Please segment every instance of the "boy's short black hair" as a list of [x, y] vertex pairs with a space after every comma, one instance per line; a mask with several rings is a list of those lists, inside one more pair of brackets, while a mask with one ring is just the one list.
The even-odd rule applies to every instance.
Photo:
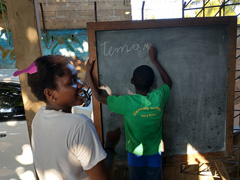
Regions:
[[33, 74], [28, 74], [28, 85], [30, 86], [31, 90], [31, 91], [38, 100], [46, 102], [46, 98], [44, 94], [44, 90], [47, 88], [51, 89], [55, 89], [54, 90], [58, 88], [56, 82], [56, 77], [61, 77], [65, 74], [65, 70], [64, 67], [70, 62], [66, 57], [59, 55], [45, 55], [47, 56], [42, 56], [38, 58], [34, 61], [36, 64], [37, 68], [37, 72]]
[[133, 75], [132, 82], [135, 86], [135, 88], [141, 91], [148, 92], [152, 85], [153, 85], [154, 79], [154, 72], [151, 67], [150, 67], [146, 65], [141, 65], [134, 70]]

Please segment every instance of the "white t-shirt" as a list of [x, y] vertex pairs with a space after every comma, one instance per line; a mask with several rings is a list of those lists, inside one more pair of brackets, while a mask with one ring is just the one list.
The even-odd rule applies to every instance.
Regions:
[[89, 170], [106, 157], [106, 154], [102, 147], [92, 121], [83, 114], [77, 114], [65, 113], [60, 111], [50, 110], [46, 110], [45, 106], [39, 109], [34, 118], [32, 124], [32, 143], [34, 163], [40, 180], [79, 180], [88, 179], [88, 177], [84, 170]]

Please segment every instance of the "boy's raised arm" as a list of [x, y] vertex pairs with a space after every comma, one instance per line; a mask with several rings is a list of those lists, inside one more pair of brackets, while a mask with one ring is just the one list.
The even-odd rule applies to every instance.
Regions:
[[94, 59], [91, 64], [89, 60], [88, 61], [86, 67], [87, 74], [87, 78], [89, 83], [89, 85], [94, 96], [99, 102], [107, 105], [107, 96], [100, 94], [99, 90], [95, 84], [94, 84], [92, 76], [92, 72], [95, 61]]
[[149, 56], [151, 61], [155, 66], [157, 68], [164, 83], [167, 84], [171, 89], [172, 85], [172, 81], [171, 79], [165, 70], [158, 61], [157, 58], [157, 52], [155, 47], [151, 46], [150, 45], [149, 52]]

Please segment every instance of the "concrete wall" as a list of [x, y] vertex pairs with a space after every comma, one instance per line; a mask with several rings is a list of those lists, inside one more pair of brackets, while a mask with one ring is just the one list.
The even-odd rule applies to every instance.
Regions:
[[[112, 21], [127, 20], [131, 20], [131, 11], [130, 0], [37, 0], [38, 6], [38, 10], [42, 29], [44, 29], [42, 24], [45, 24], [46, 29], [63, 29], [82, 28], [86, 28], [86, 22], [95, 22], [95, 3], [96, 6], [97, 21]], [[44, 17], [44, 22], [43, 19], [43, 15]], [[42, 11], [41, 9], [42, 6]]]
[[[130, 0], [37, 0], [37, 5], [40, 22], [41, 29], [81, 29], [86, 28], [86, 22], [105, 21], [123, 21], [132, 19], [131, 14], [131, 9]], [[5, 27], [5, 25], [1, 13], [0, 14], [0, 27]], [[7, 21], [8, 17], [6, 13], [4, 13], [4, 18], [8, 26]]]

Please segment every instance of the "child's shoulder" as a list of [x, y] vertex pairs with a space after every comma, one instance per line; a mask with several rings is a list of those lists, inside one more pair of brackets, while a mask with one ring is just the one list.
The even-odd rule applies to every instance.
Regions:
[[170, 93], [170, 88], [167, 84], [163, 84], [154, 91], [169, 91]]
[[67, 113], [67, 115], [71, 117], [73, 120], [76, 120], [79, 121], [77, 120], [86, 121], [90, 120], [85, 114], [77, 113]]
[[74, 129], [77, 128], [86, 128], [84, 127], [91, 125], [89, 124], [93, 124], [92, 120], [87, 117], [86, 115], [77, 113], [71, 114], [73, 113], [67, 113], [66, 116], [68, 120], [68, 123], [71, 123], [73, 125]]

